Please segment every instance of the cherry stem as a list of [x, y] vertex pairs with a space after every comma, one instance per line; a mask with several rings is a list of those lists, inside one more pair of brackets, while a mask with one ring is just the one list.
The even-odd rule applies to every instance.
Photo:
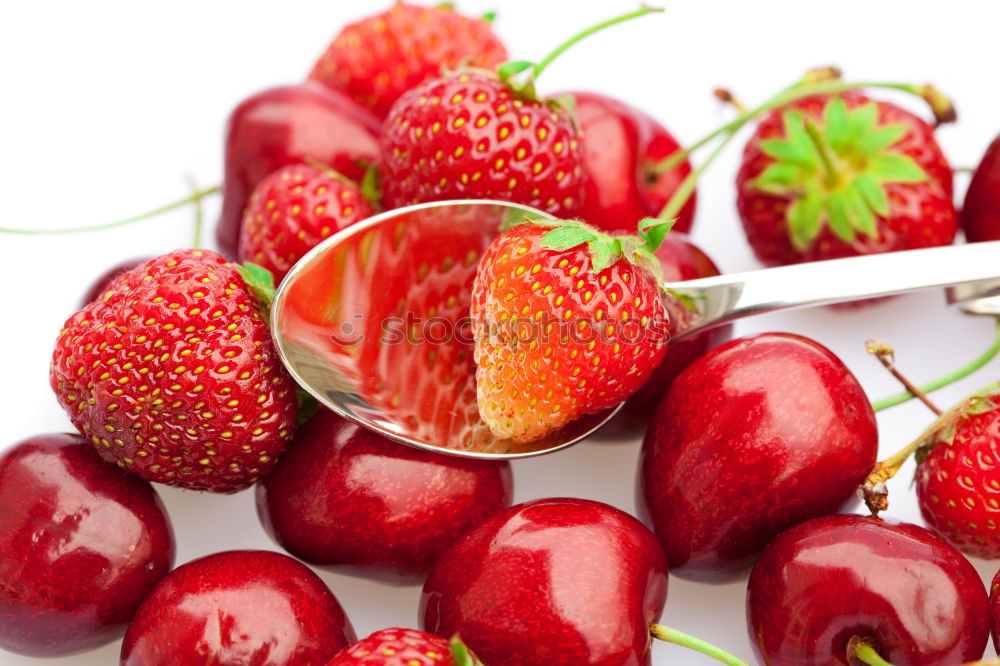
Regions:
[[732, 92], [727, 89], [721, 88], [715, 88], [713, 92], [714, 97], [720, 101], [733, 107], [738, 113], [745, 113], [748, 111], [747, 107], [743, 104], [734, 96]]
[[920, 400], [932, 411], [938, 416], [942, 415], [942, 410], [934, 404], [920, 388], [912, 384], [907, 377], [900, 372], [895, 366], [894, 350], [887, 344], [874, 340], [869, 340], [866, 344], [868, 353], [874, 355], [891, 374], [906, 388], [908, 392]]
[[720, 142], [704, 162], [687, 175], [661, 210], [657, 217], [663, 220], [674, 220], [695, 190], [697, 182], [701, 175], [733, 139], [737, 132], [733, 132]]
[[[950, 373], [922, 385], [918, 387], [921, 392], [928, 393], [953, 383], [971, 374], [985, 365], [1000, 352], [1000, 319], [998, 319], [997, 334], [991, 346], [981, 355], [969, 363]], [[908, 390], [872, 402], [873, 411], [878, 412], [888, 408], [908, 401], [918, 396]]]
[[549, 64], [570, 47], [593, 34], [613, 25], [644, 16], [651, 13], [657, 13], [664, 12], [663, 8], [642, 5], [639, 9], [602, 22], [577, 34], [558, 46], [533, 67], [528, 85], [533, 87], [533, 83]]
[[656, 639], [682, 646], [699, 652], [730, 666], [749, 666], [749, 664], [728, 652], [711, 644], [675, 629], [661, 624], [650, 624], [650, 633]]
[[0, 233], [7, 233], [25, 235], [57, 235], [98, 231], [119, 227], [148, 219], [192, 203], [197, 203], [203, 198], [221, 191], [221, 186], [215, 186], [197, 191], [186, 197], [142, 214], [113, 222], [95, 225], [57, 229], [23, 229], [0, 227]]
[[872, 646], [862, 640], [856, 640], [852, 639], [853, 647], [853, 655], [859, 661], [869, 666], [894, 666], [883, 658], [882, 658]]
[[[203, 226], [203, 209], [201, 201], [202, 197], [199, 197], [194, 200], [194, 227], [192, 243], [192, 248], [200, 248]], [[196, 182], [192, 176], [188, 175], [187, 179], [192, 191], [192, 195], [199, 192]]]

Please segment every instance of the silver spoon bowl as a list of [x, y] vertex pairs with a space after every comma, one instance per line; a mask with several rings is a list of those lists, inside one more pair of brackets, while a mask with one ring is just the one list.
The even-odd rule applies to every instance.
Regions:
[[[618, 407], [583, 417], [541, 440], [525, 445], [494, 437], [479, 417], [476, 401], [473, 343], [469, 315], [471, 287], [480, 256], [504, 226], [528, 217], [552, 217], [529, 207], [497, 201], [468, 200], [429, 203], [391, 210], [349, 227], [318, 245], [295, 265], [279, 286], [272, 308], [271, 326], [278, 351], [293, 377], [322, 404], [349, 419], [407, 445], [453, 455], [481, 458], [509, 458], [535, 456], [570, 446], [596, 431], [617, 412]], [[1000, 279], [1000, 241], [916, 250], [801, 264], [664, 285], [696, 310], [671, 340], [677, 340], [721, 323], [759, 313], [877, 297], [931, 288]], [[980, 291], [953, 289], [949, 295], [954, 302], [982, 295]]]

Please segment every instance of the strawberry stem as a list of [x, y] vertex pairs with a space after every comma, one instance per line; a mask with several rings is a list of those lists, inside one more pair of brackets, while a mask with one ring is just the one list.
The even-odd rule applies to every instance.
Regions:
[[54, 229], [24, 229], [0, 227], [0, 233], [7, 233], [23, 235], [57, 235], [98, 231], [119, 227], [148, 219], [192, 203], [196, 203], [208, 196], [221, 191], [221, 186], [215, 186], [197, 191], [186, 197], [142, 214], [114, 222], [77, 227]]
[[895, 366], [894, 350], [887, 344], [874, 340], [869, 340], [866, 344], [866, 348], [869, 354], [874, 355], [880, 362], [907, 390], [910, 393], [920, 400], [939, 417], [943, 411], [935, 405], [920, 388], [912, 384], [907, 377], [900, 372]]
[[[992, 344], [981, 355], [965, 365], [943, 376], [919, 386], [919, 390], [925, 394], [953, 383], [971, 374], [985, 365], [1000, 353], [1000, 319], [998, 319], [997, 332]], [[878, 412], [888, 408], [908, 401], [918, 396], [908, 390], [872, 402], [873, 411]]]
[[699, 652], [730, 666], [749, 666], [749, 664], [728, 652], [702, 640], [670, 627], [659, 624], [651, 624], [649, 628], [652, 636], [656, 639], [682, 646]]

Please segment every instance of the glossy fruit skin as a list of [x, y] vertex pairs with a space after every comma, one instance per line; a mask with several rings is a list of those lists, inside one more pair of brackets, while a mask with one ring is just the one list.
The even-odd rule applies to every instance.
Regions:
[[[738, 193], [737, 206], [745, 232], [757, 258], [768, 266], [951, 244], [957, 230], [957, 214], [952, 200], [953, 190], [953, 173], [934, 136], [933, 128], [917, 116], [891, 103], [875, 100], [879, 124], [903, 124], [909, 130], [893, 147], [894, 151], [910, 157], [930, 176], [926, 182], [911, 184], [889, 183], [886, 187], [890, 215], [877, 219], [879, 235], [874, 238], [860, 233], [851, 244], [842, 241], [826, 226], [807, 250], [799, 252], [791, 243], [786, 221], [789, 198], [766, 193], [754, 187], [752, 182], [774, 160], [761, 150], [762, 140], [785, 136], [781, 108], [764, 116], [745, 147], [736, 182]], [[798, 100], [787, 107], [820, 121], [831, 96], [819, 95]], [[849, 108], [856, 108], [872, 100], [854, 91], [840, 94]]]
[[114, 280], [123, 274], [149, 261], [152, 257], [144, 257], [133, 259], [125, 260], [111, 267], [94, 280], [91, 285], [84, 294], [78, 304], [78, 308], [82, 308], [91, 302], [102, 296]]
[[172, 567], [175, 548], [171, 525], [161, 502], [151, 486], [104, 463], [81, 436], [68, 434], [42, 434], [19, 442], [0, 455], [0, 595], [0, 648], [33, 657], [53, 657], [91, 649], [119, 638], [143, 598]]
[[[1000, 506], [1000, 468], [996, 465], [1000, 459], [1000, 408], [995, 407], [981, 413], [967, 413], [960, 416], [954, 426], [934, 436], [929, 443], [929, 451], [918, 467], [915, 478], [916, 491], [921, 513], [928, 526], [956, 548], [967, 555], [989, 559], [1000, 557], [1000, 539], [996, 519]], [[990, 396], [995, 404], [1000, 395]]]
[[122, 645], [121, 666], [171, 666], [179, 663], [221, 666], [313, 666], [324, 663], [356, 639], [354, 631], [337, 600], [319, 577], [304, 565], [287, 556], [267, 551], [237, 550], [218, 553], [197, 559], [180, 566], [161, 581], [140, 607], [128, 629]]
[[312, 564], [342, 568], [380, 578], [412, 580], [422, 577], [450, 544], [466, 532], [511, 504], [512, 482], [510, 463], [469, 459], [426, 452], [394, 442], [321, 408], [297, 433], [275, 470], [256, 487], [257, 511], [268, 534], [293, 555]]
[[481, 259], [473, 287], [471, 312], [476, 339], [477, 387], [480, 412], [494, 434], [518, 441], [534, 441], [580, 416], [614, 406], [636, 392], [660, 362], [666, 349], [669, 322], [656, 278], [646, 269], [622, 259], [595, 273], [590, 250], [585, 244], [564, 251], [543, 245], [543, 239], [553, 228], [527, 224], [512, 228], [495, 239]]
[[[692, 168], [688, 159], [667, 173], [656, 175], [652, 167], [681, 148], [675, 138], [652, 116], [619, 100], [593, 92], [570, 92], [575, 101], [574, 114], [584, 139], [584, 153], [583, 166], [585, 189], [583, 205], [579, 212], [581, 219], [600, 229], [635, 234], [640, 219], [657, 216]], [[673, 231], [688, 233], [692, 228], [696, 206], [696, 194], [692, 195], [677, 216]]]
[[449, 641], [437, 636], [413, 629], [397, 628], [391, 628], [378, 631], [348, 647], [325, 666], [454, 666], [454, 661], [451, 657]]
[[640, 463], [640, 505], [652, 522], [673, 574], [700, 580], [726, 580], [745, 569], [763, 548], [786, 528], [814, 517], [837, 511], [853, 494], [876, 460], [878, 437], [874, 414], [861, 386], [841, 361], [826, 348], [808, 338], [784, 333], [767, 333], [726, 343], [697, 360], [676, 379], [653, 418], [645, 438]]
[[759, 663], [775, 666], [801, 666], [847, 664], [846, 643], [854, 635], [870, 639], [881, 657], [896, 666], [935, 666], [973, 661], [981, 656], [988, 640], [988, 602], [984, 586], [974, 567], [963, 556], [931, 532], [914, 525], [854, 515], [833, 515], [817, 518], [787, 530], [765, 550], [753, 568], [748, 587], [747, 616], [749, 634]]
[[366, 168], [363, 164], [375, 164], [379, 158], [378, 139], [379, 121], [343, 94], [313, 83], [268, 88], [251, 96], [239, 104], [230, 115], [226, 131], [224, 159], [224, 180], [222, 210], [216, 230], [216, 240], [222, 253], [231, 258], [236, 256], [244, 209], [255, 186], [269, 174], [286, 165], [303, 163], [310, 158], [328, 166], [352, 180], [361, 181]]
[[426, 80], [463, 66], [491, 70], [508, 59], [506, 49], [493, 31], [488, 20], [461, 15], [450, 4], [427, 7], [397, 1], [389, 9], [347, 25], [341, 30], [310, 72], [309, 78], [329, 88], [343, 92], [380, 118], [384, 118], [397, 98]]
[[[627, 400], [624, 407], [625, 413], [633, 417], [650, 418], [664, 397], [675, 378], [695, 360], [732, 337], [732, 324], [725, 324], [671, 343], [661, 362], [638, 391]], [[719, 270], [712, 260], [685, 235], [671, 230], [655, 254], [660, 261], [664, 280], [668, 282], [694, 279], [719, 275]], [[672, 338], [687, 322], [693, 321], [694, 314], [678, 300], [668, 296], [664, 301], [669, 320], [669, 330]]]
[[294, 430], [297, 403], [293, 383], [277, 356], [257, 300], [233, 265], [208, 250], [179, 250], [154, 259], [118, 278], [101, 299], [94, 301], [68, 319], [55, 344], [50, 372], [50, 384], [74, 425], [89, 439], [102, 458], [150, 481], [215, 492], [232, 492], [248, 487], [272, 468]]
[[240, 262], [250, 261], [271, 271], [276, 284], [280, 282], [298, 259], [330, 235], [375, 214], [375, 208], [365, 197], [357, 184], [309, 165], [287, 165], [264, 178], [254, 189], [246, 208], [240, 234], [238, 253]]
[[583, 666], [646, 665], [650, 663], [648, 624], [658, 619], [666, 599], [667, 581], [664, 558], [652, 533], [626, 513], [602, 503], [579, 499], [544, 499], [517, 505], [485, 522], [455, 543], [436, 564], [423, 588], [420, 605], [421, 628], [437, 635], [449, 636], [457, 632], [484, 663], [511, 666]]
[[1000, 571], [999, 570], [991, 582], [989, 598], [990, 610], [990, 623], [992, 639], [995, 650], [1000, 654]]
[[968, 241], [975, 242], [1000, 239], [1000, 136], [997, 136], [986, 150], [970, 182], [960, 215], [960, 223]]
[[525, 204], [560, 217], [576, 217], [583, 199], [582, 145], [568, 112], [552, 109], [543, 102], [517, 99], [509, 87], [492, 75], [476, 72], [462, 72], [429, 81], [401, 96], [383, 123], [381, 177], [384, 204], [388, 209], [421, 202], [454, 199], [493, 199]]

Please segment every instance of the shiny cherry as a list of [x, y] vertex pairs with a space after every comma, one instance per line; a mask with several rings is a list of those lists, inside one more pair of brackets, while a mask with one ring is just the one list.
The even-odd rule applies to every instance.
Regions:
[[216, 231], [218, 247], [231, 258], [236, 256], [244, 208], [254, 188], [265, 176], [283, 166], [303, 162], [310, 158], [331, 167], [348, 178], [360, 180], [365, 172], [364, 163], [371, 164], [378, 160], [378, 133], [381, 125], [377, 119], [346, 96], [314, 82], [273, 88], [254, 94], [238, 105], [230, 115], [225, 140], [225, 167], [222, 210]]
[[323, 664], [356, 639], [355, 632], [337, 600], [321, 579], [306, 566], [285, 555], [267, 551], [237, 550], [223, 552], [193, 560], [177, 568], [162, 580], [139, 608], [125, 635], [121, 651], [121, 666], [173, 666], [177, 664], [210, 664], [214, 666], [313, 666]]
[[511, 504], [512, 488], [510, 464], [441, 455], [412, 448], [387, 439], [322, 408], [300, 429], [273, 472], [257, 486], [257, 511], [267, 532], [290, 553], [312, 564], [345, 568], [380, 578], [414, 578], [424, 575], [447, 547], [467, 531]]
[[968, 241], [974, 242], [1000, 239], [1000, 135], [988, 147], [977, 168], [968, 187], [960, 216], [960, 223]]
[[810, 520], [783, 533], [761, 554], [750, 576], [747, 597], [747, 618], [750, 640], [760, 662], [773, 666], [826, 666], [848, 663], [848, 644], [854, 636], [870, 645], [883, 659], [896, 666], [938, 666], [965, 662], [980, 658], [987, 643], [989, 607], [986, 592], [977, 571], [959, 552], [928, 530], [914, 525], [855, 515], [831, 515]]
[[[692, 169], [687, 159], [677, 167], [663, 174], [654, 171], [656, 164], [681, 148], [673, 136], [656, 120], [644, 112], [614, 98], [591, 92], [568, 93], [575, 99], [574, 111], [576, 120], [585, 138], [584, 155], [585, 195], [580, 217], [596, 227], [611, 231], [622, 231], [634, 234], [641, 219], [656, 216]], [[690, 232], [695, 212], [695, 197], [693, 194], [678, 215], [674, 229], [681, 232]]]
[[423, 629], [442, 637], [457, 633], [484, 663], [525, 666], [600, 666], [649, 664], [649, 624], [658, 618], [666, 599], [667, 579], [663, 556], [654, 536], [636, 518], [605, 504], [583, 499], [543, 499], [512, 507], [481, 524], [452, 545], [433, 568], [423, 588], [419, 612]]
[[770, 333], [731, 341], [702, 356], [677, 377], [652, 420], [644, 442], [640, 466], [640, 504], [650, 518], [674, 574], [696, 579], [727, 579], [750, 564], [753, 557], [784, 529], [804, 520], [836, 511], [849, 499], [877, 459], [877, 429], [874, 414], [862, 387], [842, 362], [826, 348], [808, 338], [784, 333]]
[[102, 461], [89, 442], [74, 434], [44, 434], [21, 441], [0, 455], [0, 648], [35, 657], [63, 655], [93, 648], [121, 637], [140, 602], [173, 565], [174, 543], [170, 522], [157, 495], [150, 485]]
[[991, 583], [989, 600], [990, 604], [991, 630], [992, 637], [995, 650], [1000, 654], [1000, 571], [998, 571]]

